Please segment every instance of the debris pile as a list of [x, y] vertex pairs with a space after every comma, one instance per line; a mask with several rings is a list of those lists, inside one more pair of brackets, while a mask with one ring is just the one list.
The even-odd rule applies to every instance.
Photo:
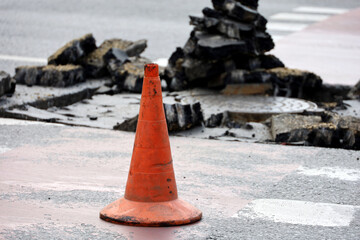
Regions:
[[134, 42], [121, 39], [112, 39], [106, 40], [97, 48], [96, 41], [92, 34], [87, 34], [82, 37], [73, 40], [66, 44], [49, 57], [47, 66], [21, 66], [16, 68], [15, 78], [18, 83], [30, 86], [37, 85], [59, 87], [67, 87], [92, 78], [99, 78], [111, 76], [112, 80], [110, 87], [114, 87], [113, 91], [118, 92], [123, 90], [140, 93], [142, 84], [143, 73], [143, 65], [151, 61], [140, 56], [147, 46], [147, 40], [139, 40]]
[[110, 61], [115, 62], [121, 65], [126, 62], [130, 62], [129, 57], [133, 57], [138, 56], [144, 51], [147, 46], [146, 40], [142, 40], [134, 42], [129, 41], [120, 39], [109, 39], [111, 40], [106, 40], [96, 49], [86, 56], [80, 60], [80, 64], [84, 67], [85, 71], [87, 77], [95, 78], [102, 77], [108, 74], [107, 68]]
[[[144, 75], [143, 66], [151, 61], [139, 55], [147, 48], [147, 40], [130, 41], [117, 38], [106, 40], [98, 47], [92, 34], [87, 34], [82, 37], [72, 40], [59, 49], [48, 58], [48, 66], [21, 66], [16, 68], [14, 80], [7, 74], [1, 73], [0, 95], [14, 93], [15, 81], [20, 84], [16, 96], [0, 106], [0, 117], [10, 117], [85, 126], [110, 128], [128, 131], [135, 131], [137, 120], [136, 115], [131, 113], [133, 109], [138, 108], [140, 103], [139, 95], [111, 97], [115, 94], [125, 91], [133, 93], [141, 93]], [[180, 104], [173, 101], [164, 104], [169, 130], [171, 132], [188, 129], [201, 124], [203, 119], [200, 103], [196, 102], [191, 104]], [[101, 101], [117, 102], [116, 98], [123, 103], [136, 105], [131, 107], [118, 103], [123, 111], [115, 113], [109, 109], [112, 104], [105, 104]], [[64, 106], [72, 106], [75, 111], [69, 113], [64, 109], [72, 109]], [[136, 99], [136, 101], [128, 102], [127, 98]], [[105, 110], [99, 113], [98, 109]], [[30, 88], [28, 86], [38, 86]], [[51, 86], [56, 88], [47, 88]], [[99, 95], [108, 95], [103, 97]]]
[[360, 79], [349, 91], [347, 96], [351, 99], [356, 99], [360, 100]]
[[227, 111], [215, 114], [211, 114], [211, 115], [205, 122], [205, 126], [208, 128], [222, 127], [226, 127], [230, 129], [237, 128], [242, 128], [250, 130], [253, 128], [251, 124], [249, 124], [241, 118], [240, 118], [233, 113], [228, 111]]
[[107, 68], [110, 74], [114, 84], [113, 91], [114, 93], [118, 93], [124, 90], [137, 93], [141, 93], [144, 74], [143, 68], [145, 64], [151, 62], [150, 60], [140, 57], [129, 57], [128, 60], [124, 63], [121, 61], [112, 59], [109, 63]]
[[16, 85], [16, 81], [7, 73], [3, 71], [0, 71], [0, 97], [4, 96], [5, 95], [10, 96], [14, 93]]
[[[181, 104], [177, 103], [173, 104], [163, 103], [164, 107], [165, 115], [167, 123], [168, 131], [171, 132], [175, 132], [189, 129], [195, 126], [199, 126], [203, 121], [203, 114], [201, 108], [201, 106], [199, 102], [192, 104]], [[113, 129], [116, 130], [121, 130], [126, 131], [135, 132], [136, 130], [138, 115], [114, 126]]]
[[284, 64], [277, 57], [265, 53], [274, 48], [274, 43], [271, 37], [266, 31], [267, 20], [257, 11], [258, 1], [238, 0], [212, 0], [213, 8], [203, 8], [203, 17], [190, 16], [190, 24], [195, 26], [183, 48], [177, 48], [170, 58], [164, 74], [169, 89], [175, 91], [196, 87], [225, 88], [224, 93], [259, 94], [272, 94], [277, 96], [296, 97], [301, 97], [304, 92], [321, 87], [322, 81], [316, 74], [303, 71], [284, 68]]
[[17, 67], [15, 70], [15, 76], [16, 82], [20, 84], [24, 84], [29, 86], [36, 85], [48, 86], [59, 87], [64, 87], [71, 86], [78, 83], [85, 81], [84, 72], [82, 67], [78, 65], [66, 64], [68, 65], [63, 65], [31, 66], [27, 66]]
[[77, 39], [75, 39], [66, 44], [58, 50], [48, 58], [48, 64], [55, 65], [78, 64], [80, 63], [79, 60], [96, 49], [96, 41], [92, 35], [93, 34], [87, 34], [82, 37]]
[[360, 150], [360, 119], [350, 116], [345, 116], [343, 117], [335, 113], [325, 111], [318, 115], [309, 115], [303, 114], [299, 115], [291, 114], [284, 114], [273, 116], [271, 119], [271, 131], [274, 141], [280, 143], [326, 147]]
[[164, 109], [168, 127], [169, 131], [177, 131], [184, 130], [200, 125], [203, 121], [203, 116], [200, 103], [198, 102], [197, 102], [193, 104], [178, 104], [180, 103], [172, 104], [164, 104]]

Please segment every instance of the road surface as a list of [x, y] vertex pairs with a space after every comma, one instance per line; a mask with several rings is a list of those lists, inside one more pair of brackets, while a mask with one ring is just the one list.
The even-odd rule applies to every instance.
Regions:
[[[155, 2], [143, 0], [139, 1], [113, 0], [100, 2], [95, 0], [72, 1], [68, 0], [55, 0], [51, 1], [41, 0], [35, 1], [21, 0], [17, 1], [9, 0], [1, 0], [0, 5], [0, 69], [13, 74], [15, 66], [24, 65], [46, 64], [46, 58], [68, 41], [88, 33], [93, 33], [99, 45], [104, 39], [115, 38], [122, 38], [131, 40], [148, 39], [148, 48], [143, 55], [153, 60], [168, 58], [177, 46], [183, 46], [189, 35], [192, 28], [189, 24], [189, 15], [201, 15], [201, 10], [206, 6], [211, 6], [211, 0], [190, 0], [178, 1], [160, 0]], [[294, 1], [280, 0], [260, 0], [259, 12], [269, 19], [269, 30], [276, 41], [284, 36], [300, 30], [309, 25], [326, 17], [342, 13], [350, 9], [360, 7], [360, 2], [356, 0], [346, 0], [342, 1], [332, 0], [313, 1], [309, 0], [298, 0]]]
[[355, 240], [360, 236], [360, 151], [306, 147], [298, 147], [173, 137], [170, 140], [179, 197], [193, 204], [203, 212], [203, 219], [199, 222], [191, 225], [179, 227], [155, 228], [130, 227], [112, 224], [99, 219], [99, 211], [108, 204], [123, 196], [130, 162], [134, 137], [133, 133], [23, 121], [8, 119], [0, 119], [0, 203], [0, 239], [152, 239], [156, 240], [185, 239], [341, 239]]

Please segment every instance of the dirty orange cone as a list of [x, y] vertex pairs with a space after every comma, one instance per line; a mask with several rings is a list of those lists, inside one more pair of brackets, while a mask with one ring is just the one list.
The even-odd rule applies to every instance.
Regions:
[[119, 199], [105, 207], [100, 213], [100, 218], [109, 222], [129, 225], [146, 226], [163, 226], [180, 225], [192, 223], [201, 219], [203, 213], [190, 204], [178, 198], [177, 189], [174, 173], [168, 133], [162, 100], [162, 94], [160, 81], [157, 64], [146, 64], [144, 70], [144, 77], [138, 121], [132, 158], [124, 197]]

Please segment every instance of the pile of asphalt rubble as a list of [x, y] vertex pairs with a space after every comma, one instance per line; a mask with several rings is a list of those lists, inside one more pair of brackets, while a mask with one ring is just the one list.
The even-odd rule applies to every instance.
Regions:
[[[190, 16], [190, 24], [195, 26], [183, 48], [177, 48], [169, 58], [168, 65], [160, 70], [164, 95], [164, 107], [169, 131], [178, 135], [185, 130], [187, 136], [195, 136], [198, 128], [202, 133], [212, 129], [221, 129], [222, 134], [206, 136], [211, 139], [248, 140], [237, 133], [237, 129], [244, 131], [253, 131], [259, 124], [269, 133], [269, 137], [258, 141], [288, 144], [355, 149], [360, 149], [360, 119], [355, 116], [342, 116], [336, 111], [347, 109], [347, 100], [360, 101], [360, 82], [353, 86], [323, 84], [320, 77], [311, 72], [286, 68], [281, 60], [268, 53], [275, 45], [266, 28], [267, 21], [257, 10], [258, 0], [212, 0], [213, 8], [203, 8], [203, 17]], [[143, 78], [143, 65], [152, 61], [139, 55], [147, 48], [147, 40], [130, 41], [121, 39], [105, 40], [100, 46], [96, 46], [96, 42], [91, 33], [66, 44], [48, 58], [48, 66], [25, 66], [17, 67], [13, 78], [5, 72], [0, 72], [0, 116], [7, 117], [65, 123], [64, 124], [103, 127], [90, 122], [101, 121], [101, 117], [114, 118], [118, 117], [107, 103], [112, 99], [115, 105], [126, 102], [121, 116], [123, 120], [109, 127], [117, 130], [132, 131], [136, 130], [138, 108]], [[230, 111], [219, 110], [206, 115], [201, 101], [183, 102], [184, 97], [193, 98], [194, 94], [223, 96], [254, 95], [302, 99], [315, 102], [320, 109], [304, 111], [300, 113], [273, 114], [260, 119], [248, 118]], [[102, 109], [98, 115], [86, 115], [90, 123], [82, 120], [76, 113], [76, 109], [85, 109], [90, 111], [92, 105]], [[28, 94], [40, 95], [31, 99]], [[132, 112], [132, 105], [137, 106]]]

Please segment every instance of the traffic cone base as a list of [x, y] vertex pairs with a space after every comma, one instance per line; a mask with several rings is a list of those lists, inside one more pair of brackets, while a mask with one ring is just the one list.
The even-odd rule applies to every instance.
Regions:
[[129, 173], [125, 191], [125, 196], [106, 206], [100, 213], [100, 218], [109, 222], [121, 224], [141, 226], [165, 226], [182, 225], [192, 223], [201, 219], [203, 213], [185, 201], [178, 199], [177, 189], [171, 153], [170, 144], [162, 99], [161, 84], [157, 64], [146, 64], [144, 71], [144, 77], [140, 108], [135, 139]]
[[197, 221], [201, 219], [202, 215], [201, 211], [194, 207], [190, 204], [180, 199], [163, 202], [141, 202], [131, 201], [124, 198], [120, 198], [107, 206], [100, 212], [100, 218], [104, 220], [112, 223], [136, 226], [158, 227], [163, 226], [171, 226], [189, 224]]

